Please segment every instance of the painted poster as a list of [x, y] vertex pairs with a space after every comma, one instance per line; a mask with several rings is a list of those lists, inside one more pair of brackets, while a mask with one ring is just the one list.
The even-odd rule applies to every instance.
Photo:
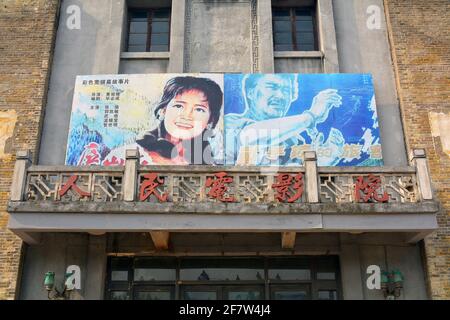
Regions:
[[303, 153], [307, 150], [316, 150], [319, 166], [382, 166], [383, 164], [374, 90], [371, 75], [365, 74], [226, 74], [224, 78], [225, 92], [225, 161], [226, 165], [293, 166], [303, 164]]
[[95, 165], [111, 166], [125, 164], [125, 149], [139, 149], [141, 165], [154, 165], [223, 164], [223, 75], [213, 74], [149, 74], [147, 75], [119, 75], [77, 76], [66, 155], [66, 165], [76, 165], [80, 166]]

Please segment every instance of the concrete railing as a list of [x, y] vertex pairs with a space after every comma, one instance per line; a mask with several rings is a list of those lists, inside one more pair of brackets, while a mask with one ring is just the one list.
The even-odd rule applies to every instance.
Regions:
[[193, 206], [202, 203], [242, 203], [265, 204], [340, 203], [412, 203], [422, 202], [433, 199], [430, 177], [424, 150], [413, 150], [410, 167], [318, 167], [315, 152], [308, 151], [304, 153], [305, 167], [278, 167], [180, 166], [140, 166], [138, 150], [127, 150], [125, 166], [109, 167], [39, 166], [31, 165], [30, 152], [18, 152], [10, 196], [11, 202], [104, 202], [184, 203]]

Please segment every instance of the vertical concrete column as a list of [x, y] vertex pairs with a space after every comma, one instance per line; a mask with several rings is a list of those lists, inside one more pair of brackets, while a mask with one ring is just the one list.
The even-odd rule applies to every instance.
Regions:
[[259, 67], [261, 73], [274, 73], [274, 55], [273, 42], [272, 19], [272, 15], [271, 0], [258, 0], [257, 3], [258, 28], [259, 46]]
[[354, 244], [346, 244], [342, 245], [341, 244], [340, 262], [341, 275], [343, 288], [343, 296], [344, 300], [360, 300], [364, 299], [363, 284], [363, 278], [361, 272], [361, 264], [359, 254], [359, 250], [358, 245]]
[[168, 69], [168, 73], [184, 73], [184, 64], [185, 22], [186, 0], [176, 0], [172, 2], [171, 24], [170, 47], [170, 57]]
[[92, 69], [92, 74], [116, 74], [119, 72], [120, 60], [120, 56], [123, 47], [124, 33], [128, 31], [122, 27], [127, 24], [125, 20], [127, 13], [127, 9], [126, 0], [117, 0], [113, 1], [107, 0], [98, 0], [94, 2], [90, 1], [83, 1], [83, 5], [82, 10], [88, 15], [92, 15], [92, 25], [82, 25], [82, 29], [87, 28], [92, 28], [90, 32], [96, 32], [96, 38], [94, 44], [95, 52], [92, 58], [95, 62]]
[[104, 291], [106, 268], [106, 235], [98, 236], [89, 235], [89, 239], [87, 261], [85, 289], [85, 300], [103, 300], [104, 295]]
[[27, 170], [31, 163], [31, 155], [30, 151], [18, 151], [16, 157], [16, 162], [14, 168], [11, 187], [10, 192], [10, 201], [23, 201], [23, 195], [25, 188], [27, 176]]
[[319, 203], [318, 175], [317, 166], [317, 157], [315, 151], [305, 151], [304, 154], [304, 158], [306, 174], [307, 200], [310, 203]]
[[137, 180], [139, 161], [139, 152], [136, 148], [135, 150], [129, 149], [131, 150], [126, 150], [126, 158], [124, 175], [123, 180], [123, 191], [124, 201], [135, 201], [136, 190], [137, 184]]
[[414, 149], [411, 153], [411, 162], [416, 168], [417, 180], [422, 201], [423, 200], [433, 200], [431, 181], [431, 177], [430, 177], [428, 165], [426, 157], [426, 153], [424, 149]]
[[338, 54], [336, 40], [336, 34], [334, 21], [333, 6], [332, 0], [318, 0], [317, 3], [318, 30], [319, 38], [319, 49], [323, 52], [324, 56], [323, 67], [324, 73], [339, 73], [339, 67]]

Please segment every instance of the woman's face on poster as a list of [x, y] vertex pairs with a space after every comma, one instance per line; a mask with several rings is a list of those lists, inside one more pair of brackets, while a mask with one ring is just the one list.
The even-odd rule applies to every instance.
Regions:
[[207, 98], [203, 92], [198, 90], [190, 90], [177, 95], [170, 102], [165, 109], [164, 114], [164, 125], [168, 133], [175, 139], [186, 140], [192, 139], [202, 134], [202, 133], [207, 127], [211, 114], [209, 104]]

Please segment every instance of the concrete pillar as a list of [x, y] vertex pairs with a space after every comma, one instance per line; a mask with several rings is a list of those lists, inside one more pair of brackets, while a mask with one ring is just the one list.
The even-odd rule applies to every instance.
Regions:
[[257, 3], [258, 28], [259, 46], [259, 71], [262, 73], [274, 73], [273, 31], [272, 30], [272, 17], [271, 0], [258, 0]]
[[426, 157], [425, 149], [414, 149], [411, 153], [411, 162], [416, 168], [416, 172], [420, 195], [422, 200], [431, 200], [433, 199], [431, 182], [431, 178], [429, 172], [428, 165]]
[[171, 24], [170, 47], [170, 57], [168, 69], [168, 73], [181, 73], [185, 72], [184, 67], [185, 33], [185, 20], [186, 0], [177, 0], [172, 2]]
[[317, 157], [315, 151], [306, 151], [304, 154], [304, 158], [306, 173], [306, 182], [307, 198], [307, 202], [312, 203], [319, 203], [318, 175], [317, 168]]
[[18, 151], [16, 157], [16, 161], [15, 165], [12, 179], [12, 183], [10, 191], [10, 201], [23, 201], [23, 195], [25, 190], [27, 177], [27, 170], [31, 163], [31, 155], [30, 151]]
[[103, 300], [104, 296], [104, 290], [106, 270], [106, 235], [100, 236], [94, 236], [90, 235], [89, 238], [87, 261], [85, 289], [85, 300]]
[[361, 270], [361, 266], [359, 254], [359, 250], [358, 245], [352, 244], [346, 244], [342, 245], [341, 244], [340, 262], [341, 273], [343, 289], [343, 296], [344, 300], [360, 300], [364, 299], [362, 277]]
[[139, 161], [139, 152], [136, 148], [135, 150], [126, 150], [126, 158], [124, 175], [123, 180], [123, 193], [124, 201], [135, 201], [136, 192]]
[[332, 0], [318, 0], [317, 5], [317, 9], [319, 41], [319, 49], [323, 52], [324, 56], [323, 67], [324, 73], [339, 73], [339, 65], [337, 48], [336, 35], [334, 20], [333, 7]]

